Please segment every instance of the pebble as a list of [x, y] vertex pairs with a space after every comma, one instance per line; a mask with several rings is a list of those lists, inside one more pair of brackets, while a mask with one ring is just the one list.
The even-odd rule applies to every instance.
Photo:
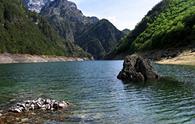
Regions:
[[59, 103], [59, 107], [61, 108], [65, 108], [69, 106], [68, 105], [64, 100], [63, 102]]
[[30, 114], [35, 115], [37, 114], [33, 112], [33, 113]]
[[16, 121], [19, 121], [20, 119], [21, 118], [16, 118]]
[[25, 119], [21, 119], [21, 122], [26, 122], [30, 119], [27, 118], [23, 118]]

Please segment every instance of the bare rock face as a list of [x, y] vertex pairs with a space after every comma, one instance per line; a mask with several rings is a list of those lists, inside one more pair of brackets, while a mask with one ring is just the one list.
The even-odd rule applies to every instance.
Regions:
[[56, 110], [65, 109], [69, 107], [70, 105], [70, 103], [63, 101], [58, 101], [50, 99], [47, 99], [39, 98], [35, 100], [27, 100], [23, 102], [19, 103], [18, 103], [9, 109], [9, 112], [20, 113], [27, 111], [31, 111], [40, 109], [41, 110], [52, 110], [50, 111]]
[[117, 77], [117, 78], [122, 80], [123, 81], [137, 82], [141, 82], [151, 80], [157, 80], [159, 79], [159, 75], [156, 73], [151, 65], [150, 61], [147, 59], [140, 57], [142, 56], [134, 55], [130, 55], [132, 56], [127, 56], [124, 61], [123, 68], [122, 70]]
[[23, 0], [24, 5], [28, 8], [28, 10], [35, 12], [40, 13], [41, 10], [46, 4], [51, 2], [55, 0]]

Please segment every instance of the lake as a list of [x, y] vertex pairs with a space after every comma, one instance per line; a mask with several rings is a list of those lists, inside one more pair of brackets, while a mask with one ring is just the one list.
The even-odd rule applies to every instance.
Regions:
[[[47, 124], [59, 124], [63, 123], [74, 124], [79, 123], [96, 124], [144, 124], [157, 124], [180, 123], [192, 124], [195, 123], [195, 69], [191, 67], [185, 66], [161, 65], [154, 65], [160, 75], [172, 77], [172, 79], [167, 78], [157, 82], [143, 83], [135, 84], [137, 83], [126, 84], [116, 78], [118, 73], [122, 68], [123, 61], [88, 61], [84, 62], [75, 62], [53, 63], [22, 64], [10, 64], [0, 65], [0, 109], [3, 109], [12, 104], [18, 101], [21, 101], [27, 99], [32, 99], [43, 96], [58, 100], [66, 100], [73, 103], [74, 107], [70, 110], [62, 112], [66, 115], [59, 117], [64, 119], [58, 119], [60, 113], [56, 112], [52, 112], [47, 115], [47, 117], [39, 115], [29, 119], [33, 122], [37, 119]], [[50, 116], [54, 118], [46, 118]]]

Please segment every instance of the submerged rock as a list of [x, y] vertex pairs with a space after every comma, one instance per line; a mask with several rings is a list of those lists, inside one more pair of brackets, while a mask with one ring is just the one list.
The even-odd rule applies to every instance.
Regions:
[[140, 57], [142, 56], [134, 55], [130, 55], [132, 56], [127, 56], [124, 61], [123, 67], [122, 71], [118, 74], [117, 78], [122, 80], [123, 81], [128, 81], [141, 82], [151, 80], [157, 80], [159, 79], [159, 75], [156, 73], [151, 65], [150, 61], [147, 59]]
[[9, 109], [9, 112], [19, 113], [27, 111], [40, 109], [41, 110], [54, 110], [65, 109], [69, 107], [71, 105], [67, 102], [63, 101], [58, 101], [50, 99], [47, 99], [39, 98], [35, 100], [27, 100], [23, 102], [19, 103], [18, 103]]

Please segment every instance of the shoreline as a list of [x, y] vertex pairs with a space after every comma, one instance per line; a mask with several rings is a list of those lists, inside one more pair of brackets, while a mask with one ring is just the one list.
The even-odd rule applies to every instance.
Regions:
[[4, 54], [0, 54], [0, 64], [6, 64], [23, 63], [39, 63], [56, 62], [60, 62], [77, 61], [85, 61], [90, 60], [89, 58], [85, 57], [82, 58], [78, 57], [73, 57], [57, 56], [42, 55], [38, 55], [22, 54], [18, 54], [2, 53]]
[[186, 51], [184, 52], [183, 52], [177, 56], [172, 58], [165, 58], [158, 61], [156, 61], [154, 62], [158, 64], [162, 64], [177, 65], [186, 65], [195, 66], [195, 52], [193, 51]]

